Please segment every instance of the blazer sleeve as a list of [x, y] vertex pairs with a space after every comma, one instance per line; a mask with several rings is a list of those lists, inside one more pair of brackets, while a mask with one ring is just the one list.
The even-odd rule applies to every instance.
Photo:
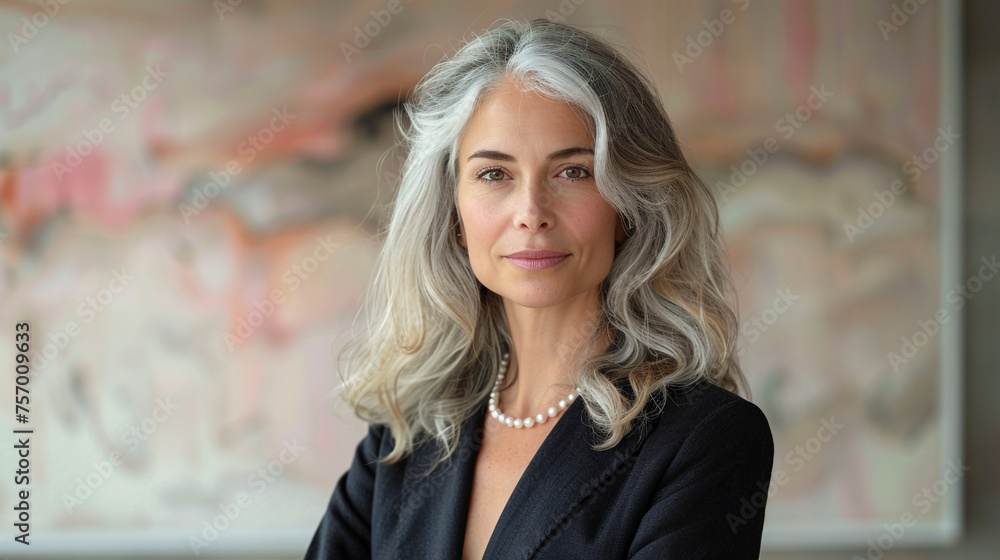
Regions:
[[373, 506], [376, 461], [385, 430], [384, 426], [370, 424], [365, 438], [358, 444], [352, 464], [347, 472], [342, 475], [336, 484], [327, 508], [305, 554], [304, 560], [351, 559], [362, 559], [371, 558], [371, 521]]
[[666, 471], [649, 508], [642, 519], [627, 558], [634, 560], [660, 560], [664, 558], [682, 558], [689, 560], [757, 560], [759, 555], [770, 478], [773, 464], [774, 446], [771, 431], [766, 417], [756, 405], [741, 398], [718, 409], [699, 422], [686, 438]]

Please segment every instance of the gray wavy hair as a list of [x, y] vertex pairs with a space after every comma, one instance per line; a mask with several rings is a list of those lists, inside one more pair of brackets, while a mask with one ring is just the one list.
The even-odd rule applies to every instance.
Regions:
[[711, 191], [686, 161], [654, 84], [610, 44], [591, 32], [539, 18], [530, 22], [509, 21], [476, 37], [428, 71], [404, 104], [409, 128], [396, 116], [402, 136], [398, 144], [407, 154], [387, 226], [378, 233], [385, 243], [376, 264], [376, 274], [361, 306], [368, 316], [363, 331], [345, 346], [349, 364], [341, 370], [343, 396], [361, 420], [388, 426], [396, 444], [382, 462], [396, 463], [429, 438], [438, 441], [440, 452], [430, 470], [455, 452], [463, 422], [487, 400], [503, 355], [512, 346], [501, 297], [485, 288], [473, 274], [468, 255], [457, 241], [457, 153], [462, 134], [479, 101], [501, 80], [510, 76], [534, 91], [568, 102], [583, 116], [595, 138], [595, 183], [605, 199], [634, 232], [616, 250], [612, 268], [601, 286], [603, 312], [577, 332], [592, 343], [601, 330], [611, 335], [611, 346], [581, 363], [578, 385], [587, 411], [604, 438], [594, 450], [612, 449], [630, 430], [648, 402], [673, 386], [690, 386], [704, 379], [735, 393], [751, 393], [734, 353], [739, 319], [726, 298], [732, 288], [720, 240], [719, 211]]

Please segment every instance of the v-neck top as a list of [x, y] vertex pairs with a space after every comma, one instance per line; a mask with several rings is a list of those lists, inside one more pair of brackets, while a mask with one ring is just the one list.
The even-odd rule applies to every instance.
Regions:
[[[765, 415], [754, 403], [704, 380], [694, 386], [670, 390], [668, 399], [648, 402], [645, 412], [650, 419], [641, 430], [639, 424], [614, 447], [601, 452], [591, 449], [599, 440], [582, 397], [574, 400], [541, 444], [515, 486], [489, 540], [482, 560], [585, 558], [657, 560], [688, 557], [737, 559], [758, 559], [774, 451], [772, 435]], [[412, 455], [390, 466], [374, 462], [392, 449], [394, 439], [386, 426], [370, 424], [367, 436], [358, 444], [350, 470], [340, 476], [304, 559], [408, 559], [461, 560], [475, 464], [482, 437], [486, 401], [463, 423], [456, 452], [426, 477], [418, 476], [428, 470], [436, 451], [433, 439], [418, 447]]]

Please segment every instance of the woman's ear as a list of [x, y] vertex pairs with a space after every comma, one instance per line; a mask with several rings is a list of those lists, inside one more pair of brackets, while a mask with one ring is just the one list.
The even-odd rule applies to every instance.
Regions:
[[457, 239], [460, 246], [467, 250], [468, 250], [467, 242], [465, 236], [465, 230], [460, 218], [459, 217], [457, 227]]

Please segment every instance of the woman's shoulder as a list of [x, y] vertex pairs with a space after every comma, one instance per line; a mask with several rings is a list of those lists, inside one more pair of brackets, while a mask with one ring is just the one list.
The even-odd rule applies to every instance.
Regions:
[[672, 387], [666, 391], [666, 398], [660, 397], [652, 404], [655, 428], [650, 437], [666, 438], [685, 441], [693, 437], [713, 440], [717, 446], [730, 442], [745, 446], [748, 442], [773, 453], [773, 441], [770, 426], [766, 416], [759, 406], [739, 395], [703, 379], [695, 384], [683, 387]]

